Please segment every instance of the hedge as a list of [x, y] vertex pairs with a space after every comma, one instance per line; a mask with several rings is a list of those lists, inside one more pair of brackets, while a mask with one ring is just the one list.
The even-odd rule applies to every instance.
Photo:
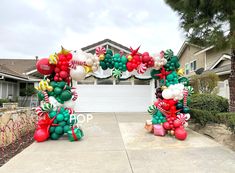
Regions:
[[232, 132], [235, 133], [235, 112], [231, 112], [219, 113], [215, 111], [209, 111], [197, 109], [191, 109], [191, 117], [194, 122], [197, 123], [202, 124], [200, 125], [204, 126], [208, 123], [212, 122], [213, 123], [225, 124], [228, 128], [229, 127]]
[[195, 109], [210, 111], [217, 112], [228, 112], [229, 106], [228, 100], [220, 96], [212, 94], [195, 94], [191, 96], [190, 95], [190, 100], [191, 100], [190, 104], [190, 108]]

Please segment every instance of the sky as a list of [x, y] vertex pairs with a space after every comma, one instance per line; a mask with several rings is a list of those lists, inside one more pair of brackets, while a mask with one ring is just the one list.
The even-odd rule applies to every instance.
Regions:
[[140, 51], [145, 52], [156, 53], [171, 48], [176, 54], [184, 41], [183, 33], [179, 26], [179, 18], [176, 13], [171, 10], [170, 7], [165, 4], [164, 0], [98, 0], [8, 0], [1, 0], [0, 11], [0, 58], [35, 58], [35, 56], [43, 57], [47, 57], [51, 54], [60, 51], [61, 44], [67, 49], [72, 50], [76, 50], [107, 38], [126, 46], [135, 48], [141, 45]]

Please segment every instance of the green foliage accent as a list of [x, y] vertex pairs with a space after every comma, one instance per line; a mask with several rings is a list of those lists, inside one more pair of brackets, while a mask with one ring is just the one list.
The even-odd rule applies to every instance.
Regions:
[[218, 85], [219, 78], [217, 74], [213, 72], [207, 72], [200, 75], [193, 75], [190, 79], [190, 83], [193, 88], [195, 93], [207, 93], [212, 94], [212, 93], [216, 94], [218, 92], [217, 87], [217, 83]]
[[229, 105], [228, 100], [220, 96], [212, 94], [193, 94], [190, 98], [191, 101], [190, 106], [193, 109], [197, 109], [216, 112], [227, 112], [229, 107]]
[[[180, 25], [184, 30], [186, 36], [190, 42], [199, 45], [206, 46], [210, 45], [214, 45], [218, 48], [225, 48], [230, 44], [235, 45], [231, 43], [234, 42], [233, 33], [235, 30], [235, 0], [227, 0], [223, 1], [219, 0], [188, 0], [164, 0], [173, 10], [177, 12], [180, 17]], [[225, 28], [225, 24], [229, 24], [229, 28]]]
[[204, 110], [196, 109], [191, 109], [191, 119], [195, 122], [201, 124], [203, 126], [204, 126], [208, 123], [214, 123], [225, 124], [234, 134], [235, 132], [235, 113], [229, 112], [231, 113], [225, 112], [221, 113], [217, 113]]

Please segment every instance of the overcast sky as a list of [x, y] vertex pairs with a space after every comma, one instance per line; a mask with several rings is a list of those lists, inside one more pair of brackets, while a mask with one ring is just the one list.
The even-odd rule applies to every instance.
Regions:
[[37, 55], [40, 57], [46, 57], [50, 54], [59, 51], [62, 44], [66, 49], [74, 50], [80, 48], [107, 38], [129, 47], [136, 47], [141, 44], [141, 52], [146, 51], [152, 53], [171, 48], [176, 54], [184, 40], [183, 34], [179, 27], [179, 19], [175, 13], [165, 4], [163, 0], [85, 0], [1, 0], [0, 9], [0, 58], [33, 58]]

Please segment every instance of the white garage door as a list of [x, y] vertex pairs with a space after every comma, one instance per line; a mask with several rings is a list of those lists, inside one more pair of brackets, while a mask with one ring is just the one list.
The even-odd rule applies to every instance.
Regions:
[[148, 83], [143, 85], [115, 85], [111, 84], [107, 85], [98, 84], [92, 85], [77, 85], [78, 98], [76, 102], [75, 111], [78, 112], [145, 112], [150, 104], [152, 104], [153, 96], [154, 92], [150, 80]]

